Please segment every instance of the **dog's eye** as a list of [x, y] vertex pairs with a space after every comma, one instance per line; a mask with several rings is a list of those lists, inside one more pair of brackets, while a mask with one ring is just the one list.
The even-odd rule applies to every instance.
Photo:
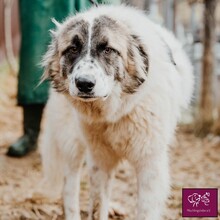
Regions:
[[68, 52], [71, 53], [75, 54], [78, 53], [79, 49], [76, 45], [74, 45], [70, 47]]
[[62, 55], [69, 56], [71, 57], [77, 55], [79, 52], [80, 54], [81, 46], [79, 45], [73, 44], [73, 45], [69, 47], [64, 51], [63, 50]]
[[110, 54], [112, 52], [112, 48], [108, 47], [107, 46], [104, 50], [105, 55], [106, 54]]

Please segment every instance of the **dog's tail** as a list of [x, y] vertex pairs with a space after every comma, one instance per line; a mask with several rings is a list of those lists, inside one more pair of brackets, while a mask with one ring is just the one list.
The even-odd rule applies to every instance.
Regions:
[[191, 101], [194, 89], [194, 79], [193, 68], [191, 63], [189, 59], [180, 42], [176, 39], [172, 33], [167, 30], [164, 29], [158, 25], [156, 28], [157, 33], [159, 34], [165, 43], [168, 48], [168, 51], [170, 55], [171, 59], [171, 60], [174, 64], [179, 74], [181, 82], [181, 93], [179, 98], [180, 106], [181, 107], [185, 109], [188, 107]]
[[[187, 109], [193, 97], [194, 85], [194, 80], [193, 67], [186, 53], [179, 42], [176, 42], [176, 47], [173, 48], [173, 53], [176, 64], [177, 71], [178, 71], [181, 78], [181, 94], [180, 105], [183, 109]], [[175, 45], [174, 42], [173, 45]]]

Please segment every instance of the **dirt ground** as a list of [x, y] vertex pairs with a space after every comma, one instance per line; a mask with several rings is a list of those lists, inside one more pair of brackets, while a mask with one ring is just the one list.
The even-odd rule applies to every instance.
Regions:
[[[32, 153], [25, 158], [19, 159], [8, 158], [5, 154], [8, 145], [14, 141], [22, 132], [21, 123], [22, 119], [21, 114], [21, 109], [16, 106], [16, 77], [0, 70], [0, 220], [50, 220], [63, 219], [62, 199], [50, 199], [46, 196], [42, 196], [38, 191], [42, 178], [41, 158], [38, 152]], [[183, 131], [179, 129], [176, 139], [170, 148], [170, 159], [172, 183], [172, 187], [171, 194], [168, 200], [166, 213], [163, 220], [177, 220], [184, 219], [181, 217], [182, 207], [182, 187], [213, 187], [220, 188], [220, 137], [210, 136], [204, 139], [195, 138], [190, 132]], [[112, 215], [111, 219], [115, 219], [134, 220], [136, 196], [136, 182], [133, 170], [127, 163], [123, 163], [118, 169], [114, 183], [112, 198], [116, 213]], [[81, 194], [80, 198], [81, 204], [82, 220], [86, 219], [86, 213], [88, 202], [88, 180], [86, 166], [83, 170], [81, 185]], [[123, 216], [118, 215], [117, 210], [122, 213], [125, 212]], [[219, 217], [210, 219], [220, 219]], [[203, 218], [205, 220], [209, 218]]]

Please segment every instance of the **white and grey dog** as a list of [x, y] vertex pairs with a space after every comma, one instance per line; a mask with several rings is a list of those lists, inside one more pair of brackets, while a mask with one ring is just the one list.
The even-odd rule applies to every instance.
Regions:
[[53, 40], [44, 58], [45, 71], [43, 79], [49, 78], [53, 85], [46, 111], [45, 126], [42, 141], [42, 152], [44, 171], [50, 177], [59, 177], [53, 179], [54, 183], [60, 179], [64, 180], [63, 192], [65, 215], [67, 220], [80, 220], [79, 197], [80, 170], [87, 153], [87, 164], [89, 169], [91, 188], [91, 198], [89, 210], [89, 219], [107, 220], [111, 178], [118, 163], [124, 159], [128, 160], [136, 171], [138, 187], [138, 199], [136, 220], [160, 220], [169, 189], [168, 146], [172, 139], [179, 116], [182, 108], [186, 108], [190, 101], [193, 88], [193, 78], [191, 65], [181, 46], [171, 33], [149, 20], [141, 11], [125, 6], [101, 6], [68, 18], [61, 24], [57, 24], [56, 30], [52, 32]]

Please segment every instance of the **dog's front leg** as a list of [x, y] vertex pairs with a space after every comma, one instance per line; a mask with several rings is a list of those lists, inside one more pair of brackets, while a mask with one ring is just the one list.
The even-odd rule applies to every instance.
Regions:
[[94, 163], [90, 164], [89, 163], [90, 183], [90, 198], [89, 211], [89, 215], [88, 219], [91, 220], [107, 220], [108, 218], [109, 200], [111, 188], [111, 181], [113, 174], [113, 169], [109, 169], [105, 170], [101, 169], [98, 165]]
[[80, 172], [82, 165], [84, 157], [84, 149], [79, 147], [78, 147], [76, 148], [75, 148], [72, 156], [65, 158], [67, 159], [66, 163], [64, 184], [63, 193], [64, 206], [65, 218], [67, 220], [79, 220], [81, 219], [80, 214], [79, 202], [80, 182]]
[[169, 174], [168, 169], [167, 154], [166, 152], [162, 153], [161, 152], [157, 155], [153, 155], [149, 156], [142, 162], [138, 162], [136, 167], [138, 186], [138, 201], [137, 220], [157, 220], [161, 219], [161, 217], [169, 191]]
[[111, 178], [109, 173], [105, 173], [105, 172], [96, 167], [93, 168], [95, 171], [91, 173], [90, 180], [91, 185], [90, 194], [90, 199], [89, 216], [89, 220], [107, 220], [108, 218], [109, 199]]

